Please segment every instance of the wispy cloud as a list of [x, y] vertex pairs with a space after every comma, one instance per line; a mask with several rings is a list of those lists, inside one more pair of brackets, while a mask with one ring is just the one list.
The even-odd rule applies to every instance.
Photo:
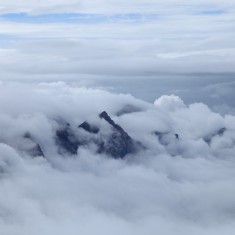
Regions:
[[197, 12], [198, 14], [207, 15], [217, 15], [226, 14], [226, 11], [222, 9], [206, 9], [208, 10], [204, 10]]
[[84, 24], [89, 23], [96, 24], [103, 23], [126, 22], [141, 22], [146, 21], [155, 20], [159, 17], [158, 16], [157, 14], [144, 14], [138, 13], [116, 14], [98, 14], [76, 13], [64, 13], [50, 14], [30, 15], [26, 13], [7, 13], [9, 14], [4, 14], [0, 15], [0, 19], [12, 22], [25, 23], [36, 23], [34, 24], [43, 23], [62, 23], [79, 24], [77, 23]]

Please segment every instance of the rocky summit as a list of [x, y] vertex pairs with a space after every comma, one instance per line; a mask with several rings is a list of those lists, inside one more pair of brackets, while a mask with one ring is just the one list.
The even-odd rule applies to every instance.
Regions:
[[72, 130], [69, 124], [63, 127], [56, 131], [56, 135], [55, 138], [59, 153], [68, 153], [72, 155], [77, 154], [77, 151], [80, 146], [88, 146], [93, 143], [96, 147], [96, 152], [100, 154], [106, 154], [111, 157], [116, 158], [124, 158], [128, 154], [134, 153], [140, 148], [138, 142], [132, 139], [129, 135], [122, 127], [115, 123], [112, 119], [107, 113], [108, 112], [104, 111], [98, 115], [100, 120], [104, 120], [109, 126], [111, 130], [107, 136], [106, 129], [100, 129], [94, 125], [89, 123], [86, 121], [79, 125], [78, 128], [83, 130], [87, 133], [86, 137], [77, 135], [79, 134]]

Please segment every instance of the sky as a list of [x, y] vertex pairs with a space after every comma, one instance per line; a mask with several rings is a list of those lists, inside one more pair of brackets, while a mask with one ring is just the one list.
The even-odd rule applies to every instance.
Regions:
[[[111, 0], [83, 1], [73, 0], [47, 1], [19, 0], [17, 1], [4, 1], [0, 8], [0, 60], [1, 80], [5, 82], [13, 81], [30, 83], [63, 81], [89, 87], [102, 87], [118, 92], [130, 93], [139, 98], [152, 102], [162, 94], [176, 94], [183, 98], [185, 102], [200, 101], [205, 102], [219, 112], [234, 112], [233, 96], [235, 69], [234, 65], [235, 49], [234, 36], [235, 4], [231, 1], [187, 1], [173, 0], [121, 1]], [[144, 84], [141, 90], [139, 84]]]

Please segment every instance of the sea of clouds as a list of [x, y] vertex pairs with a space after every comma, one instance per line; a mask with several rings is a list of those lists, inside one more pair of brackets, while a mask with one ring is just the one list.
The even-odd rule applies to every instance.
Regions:
[[[81, 0], [3, 0], [0, 7], [0, 202], [0, 235], [66, 235], [91, 235], [95, 234], [110, 235], [173, 235], [235, 235], [235, 110], [234, 100], [235, 48], [234, 39], [235, 3], [230, 0], [170, 0]], [[134, 154], [127, 154], [124, 159], [115, 159], [105, 154], [98, 154], [93, 145], [81, 146], [75, 155], [59, 152], [55, 136], [61, 123], [69, 123], [72, 131], [79, 137], [78, 125], [85, 121], [94, 123], [109, 133], [108, 125], [98, 115], [104, 111], [140, 145], [140, 150]], [[32, 149], [39, 144], [44, 156], [32, 157]]]
[[[194, 234], [207, 235], [234, 234], [235, 226], [235, 116], [229, 115], [221, 115], [212, 111], [204, 103], [194, 103], [187, 105], [176, 95], [158, 97], [154, 103], [149, 103], [124, 94], [115, 94], [99, 89], [71, 86], [62, 82], [52, 83], [43, 83], [35, 85], [2, 82], [0, 88], [0, 234], [8, 235], [43, 234], [71, 235], [76, 234], [88, 235], [97, 234], [149, 235]], [[140, 141], [146, 147], [137, 153], [128, 155], [123, 159], [115, 159], [104, 154], [98, 154], [89, 148], [79, 148], [76, 156], [57, 153], [54, 135], [56, 124], [55, 120], [63, 120], [71, 124], [71, 128], [75, 130], [79, 124], [86, 120], [96, 120], [97, 115], [104, 110], [134, 139]], [[28, 142], [22, 142], [22, 136], [28, 131], [42, 148], [45, 157], [31, 157], [21, 150]], [[116, 115], [126, 105], [137, 108], [133, 112]], [[153, 133], [157, 131], [166, 134], [163, 140]], [[179, 138], [174, 138], [177, 132]]]

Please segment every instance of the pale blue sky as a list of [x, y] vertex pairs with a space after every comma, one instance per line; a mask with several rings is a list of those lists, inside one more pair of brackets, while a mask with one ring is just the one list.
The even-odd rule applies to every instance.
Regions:
[[58, 23], [85, 24], [87, 23], [94, 24], [110, 22], [120, 22], [118, 21], [136, 22], [150, 20], [154, 20], [158, 18], [158, 14], [142, 14], [138, 13], [120, 14], [99, 14], [77, 13], [64, 13], [50, 14], [30, 15], [26, 13], [7, 13], [9, 14], [4, 14], [0, 15], [1, 18], [5, 20], [16, 22], [33, 23]]
[[[117, 22], [121, 21], [122, 22], [134, 22], [149, 21], [158, 20], [162, 17], [172, 16], [172, 11], [167, 11], [162, 12], [156, 9], [156, 13], [143, 13], [139, 12], [121, 13], [116, 14], [114, 13], [109, 14], [87, 13], [76, 13], [72, 12], [62, 13], [33, 14], [29, 14], [26, 12], [11, 12], [4, 14], [0, 14], [0, 18], [4, 20], [16, 22], [33, 23], [70, 23], [74, 24], [79, 23], [83, 24], [84, 23], [92, 23], [92, 24], [96, 23]], [[215, 7], [212, 5], [202, 5], [198, 4], [193, 10], [190, 5], [185, 5], [185, 8], [190, 10], [186, 12], [182, 12], [183, 14], [194, 15], [194, 14], [201, 15], [217, 15], [226, 14], [227, 12], [226, 10]], [[182, 11], [182, 5], [181, 8]]]

